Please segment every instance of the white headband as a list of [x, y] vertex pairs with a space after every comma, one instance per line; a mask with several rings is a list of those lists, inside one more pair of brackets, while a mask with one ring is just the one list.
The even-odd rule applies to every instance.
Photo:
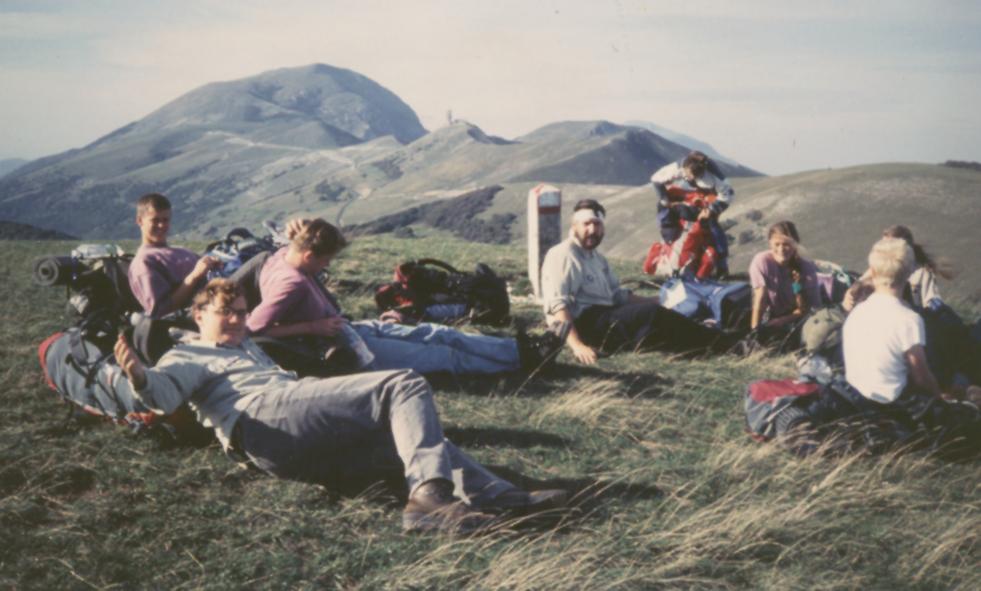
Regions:
[[572, 219], [573, 223], [582, 223], [594, 220], [602, 222], [604, 221], [604, 217], [602, 213], [591, 208], [583, 208], [574, 212]]

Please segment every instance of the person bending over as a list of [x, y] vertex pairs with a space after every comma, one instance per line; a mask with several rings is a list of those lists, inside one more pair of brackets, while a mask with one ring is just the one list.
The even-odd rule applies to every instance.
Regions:
[[[656, 171], [650, 179], [657, 198], [657, 216], [663, 240], [670, 244], [680, 237], [683, 231], [682, 220], [692, 223], [699, 223], [707, 226], [711, 237], [714, 268], [719, 275], [727, 275], [728, 240], [718, 221], [719, 216], [732, 202], [734, 191], [715, 162], [699, 151], [692, 151], [682, 161], [670, 163]], [[698, 199], [699, 204], [693, 204], [680, 195], [701, 194], [706, 199]], [[714, 196], [710, 203], [709, 196]]]
[[150, 317], [159, 318], [187, 306], [210, 269], [219, 265], [220, 261], [212, 257], [201, 257], [187, 249], [169, 246], [167, 242], [172, 215], [171, 202], [164, 196], [156, 192], [141, 196], [137, 201], [136, 222], [141, 232], [141, 244], [129, 266], [128, 279], [130, 287], [135, 297]]
[[228, 279], [214, 279], [193, 299], [192, 314], [200, 332], [198, 340], [172, 348], [151, 368], [144, 367], [123, 335], [116, 341], [115, 356], [128, 379], [134, 395], [156, 412], [169, 413], [187, 401], [202, 424], [213, 428], [227, 455], [277, 477], [338, 486], [382, 474], [393, 464], [402, 468], [408, 488], [408, 501], [403, 512], [403, 528], [408, 531], [468, 531], [488, 524], [491, 516], [479, 510], [515, 509], [532, 510], [564, 503], [565, 491], [524, 492], [485, 469], [444, 438], [429, 384], [413, 371], [387, 371], [332, 378], [298, 380], [294, 373], [282, 370], [245, 335], [246, 303], [239, 286]]

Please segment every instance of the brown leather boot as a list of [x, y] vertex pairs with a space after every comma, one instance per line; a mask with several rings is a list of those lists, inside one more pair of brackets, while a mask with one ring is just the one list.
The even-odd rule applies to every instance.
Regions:
[[426, 482], [416, 488], [410, 497], [403, 511], [402, 520], [403, 530], [409, 532], [433, 532], [472, 533], [489, 526], [494, 519], [494, 516], [477, 511], [453, 495], [453, 482], [443, 479], [435, 479]]

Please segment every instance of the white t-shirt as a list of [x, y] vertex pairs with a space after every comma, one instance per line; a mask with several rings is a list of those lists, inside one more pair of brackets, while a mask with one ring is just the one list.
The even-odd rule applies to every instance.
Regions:
[[847, 381], [866, 397], [878, 402], [889, 403], [895, 401], [907, 384], [908, 370], [905, 353], [915, 346], [925, 344], [925, 330], [922, 318], [903, 303], [900, 299], [888, 294], [874, 293], [865, 301], [856, 306], [843, 325], [843, 348], [846, 376]]

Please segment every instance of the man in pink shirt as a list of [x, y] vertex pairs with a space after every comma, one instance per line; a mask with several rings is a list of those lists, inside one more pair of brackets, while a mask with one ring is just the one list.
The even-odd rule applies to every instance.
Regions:
[[138, 198], [136, 221], [141, 233], [141, 245], [129, 267], [128, 274], [129, 283], [135, 297], [150, 317], [159, 318], [189, 305], [193, 295], [206, 277], [208, 271], [221, 262], [212, 257], [200, 257], [190, 250], [168, 246], [167, 241], [172, 214], [171, 204], [165, 196], [157, 193], [151, 193]]

